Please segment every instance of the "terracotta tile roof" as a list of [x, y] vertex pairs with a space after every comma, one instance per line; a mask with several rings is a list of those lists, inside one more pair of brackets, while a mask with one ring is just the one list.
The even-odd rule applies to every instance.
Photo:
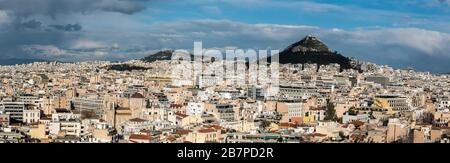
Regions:
[[183, 118], [187, 117], [189, 115], [184, 114], [180, 112], [177, 112], [174, 114]]
[[137, 140], [150, 140], [155, 139], [154, 137], [146, 135], [141, 135], [133, 134], [131, 135], [130, 135], [129, 139], [132, 140], [132, 139]]
[[178, 130], [174, 133], [181, 135], [186, 135], [190, 133], [191, 132], [193, 131], [189, 130]]
[[326, 110], [324, 108], [320, 107], [310, 107], [311, 108], [308, 110], [317, 111]]
[[216, 130], [212, 128], [201, 128], [203, 129], [199, 129], [198, 132], [203, 133], [216, 132]]
[[170, 104], [170, 108], [176, 108], [183, 107], [183, 105], [179, 104]]
[[130, 140], [128, 141], [132, 143], [138, 143], [136, 141]]
[[167, 140], [171, 142], [173, 142], [177, 139], [173, 137], [172, 137], [168, 137]]
[[324, 137], [327, 135], [325, 134], [317, 133], [313, 133], [308, 135], [315, 137], [317, 136], [318, 137]]
[[136, 93], [132, 95], [131, 98], [144, 98], [144, 96], [143, 95], [139, 93]]
[[134, 122], [144, 122], [148, 121], [143, 119], [137, 118], [132, 118], [134, 119], [130, 119], [129, 121]]
[[277, 126], [284, 127], [296, 127], [296, 125], [292, 123], [281, 123]]
[[152, 133], [152, 130], [142, 129], [141, 128], [140, 132], [149, 134]]
[[223, 127], [222, 126], [216, 125], [209, 125], [206, 127], [212, 128], [218, 130], [219, 130]]

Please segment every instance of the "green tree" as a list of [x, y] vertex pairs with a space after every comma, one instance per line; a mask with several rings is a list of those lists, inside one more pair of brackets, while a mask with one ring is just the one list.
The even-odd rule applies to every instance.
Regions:
[[261, 121], [260, 126], [263, 130], [266, 130], [271, 124], [271, 122], [266, 120], [262, 120], [264, 121]]
[[349, 115], [357, 115], [358, 113], [358, 112], [355, 107], [351, 107], [348, 111]]
[[325, 114], [324, 120], [328, 120], [337, 121], [338, 119], [338, 117], [337, 117], [335, 108], [334, 103], [333, 103], [328, 100], [327, 101], [327, 106]]

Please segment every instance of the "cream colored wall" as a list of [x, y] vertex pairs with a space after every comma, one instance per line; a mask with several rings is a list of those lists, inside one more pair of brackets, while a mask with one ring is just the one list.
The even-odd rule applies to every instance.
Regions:
[[140, 114], [145, 107], [145, 102], [143, 98], [130, 98], [130, 109], [132, 112], [132, 117], [139, 117]]
[[204, 105], [205, 111], [210, 112], [216, 112], [215, 105], [215, 104], [208, 103], [204, 103]]
[[105, 140], [110, 140], [113, 138], [110, 136], [108, 136], [109, 133], [107, 129], [94, 129], [93, 133], [93, 137], [98, 139]]
[[202, 123], [203, 121], [200, 116], [188, 116], [184, 118], [183, 117], [181, 124], [181, 126], [189, 126], [187, 125]]
[[31, 128], [29, 132], [29, 133], [32, 138], [41, 139], [47, 138], [47, 135], [45, 133], [46, 125], [44, 124], [39, 124], [37, 128]]
[[347, 104], [337, 103], [335, 107], [337, 117], [340, 118], [344, 115], [345, 112], [349, 110], [349, 109], [352, 105], [351, 104]]
[[275, 101], [268, 101], [264, 103], [264, 108], [263, 106], [264, 110], [265, 111], [274, 111], [276, 110], [276, 106], [277, 102]]
[[[388, 127], [387, 135], [387, 139], [388, 143], [391, 142], [395, 141], [393, 140], [398, 140], [407, 136], [407, 133], [408, 127], [404, 126], [405, 127], [401, 127], [401, 125], [389, 124]], [[395, 138], [394, 136], [395, 134]]]
[[[218, 142], [221, 135], [220, 136], [220, 132], [209, 132], [205, 133], [197, 132], [190, 132], [186, 138], [186, 142], [187, 141], [195, 143], [204, 143], [210, 141], [216, 141]], [[215, 135], [214, 137], [211, 135]]]
[[288, 107], [285, 103], [281, 102], [277, 102], [276, 109], [276, 111], [282, 115], [280, 122], [282, 123], [286, 123], [289, 122], [288, 111]]
[[414, 130], [414, 136], [413, 134], [414, 140], [413, 138], [413, 143], [424, 143], [425, 141], [424, 137], [424, 133], [420, 131], [416, 130]]

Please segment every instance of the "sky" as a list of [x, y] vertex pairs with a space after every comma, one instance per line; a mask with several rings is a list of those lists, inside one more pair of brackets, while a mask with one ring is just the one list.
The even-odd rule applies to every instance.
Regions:
[[309, 34], [317, 36], [331, 48], [346, 56], [379, 64], [385, 64], [397, 68], [411, 67], [417, 70], [439, 73], [450, 72], [450, 0], [279, 0], [94, 0], [0, 0], [0, 60], [16, 58], [58, 60], [66, 61], [107, 60], [121, 60], [138, 59], [164, 49], [192, 49], [195, 41], [203, 41], [203, 48], [228, 48], [281, 50]]

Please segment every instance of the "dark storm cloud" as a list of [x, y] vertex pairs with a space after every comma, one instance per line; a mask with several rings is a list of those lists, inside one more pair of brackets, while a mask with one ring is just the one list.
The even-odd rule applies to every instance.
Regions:
[[41, 29], [42, 25], [42, 22], [38, 21], [33, 19], [34, 20], [24, 21], [26, 22], [21, 22], [16, 25], [16, 27], [18, 30], [29, 29], [33, 29], [38, 30], [36, 29]]
[[31, 51], [38, 49], [42, 52], [58, 54], [60, 55], [47, 55], [50, 56], [60, 56], [66, 54], [54, 49], [68, 47], [73, 40], [77, 40], [83, 37], [82, 25], [77, 23], [73, 24], [67, 24], [67, 22], [78, 22], [78, 20], [70, 20], [75, 18], [74, 15], [88, 15], [97, 12], [111, 12], [129, 15], [147, 9], [144, 3], [150, 0], [0, 0], [0, 59], [15, 58], [31, 58], [35, 57]]
[[43, 22], [33, 19], [30, 20], [21, 22], [16, 20], [13, 25], [12, 27], [13, 29], [13, 33], [14, 31], [19, 32], [25, 32], [22, 30], [45, 30], [49, 32], [50, 32], [53, 30], [61, 31], [72, 32], [80, 31], [82, 30], [82, 26], [79, 24], [73, 24], [59, 25], [61, 24], [48, 25], [48, 28]]
[[28, 52], [24, 52], [22, 47], [28, 45], [41, 45], [64, 46], [66, 43], [66, 41], [76, 39], [81, 36], [81, 32], [82, 26], [78, 24], [56, 25], [46, 25], [45, 23], [35, 19], [21, 21], [20, 19], [14, 19], [11, 23], [0, 27], [3, 30], [0, 30], [0, 59], [11, 58], [29, 58], [34, 56], [29, 56]]
[[99, 10], [102, 11], [117, 12], [125, 14], [132, 14], [141, 11], [145, 9], [143, 2], [148, 0], [0, 0], [0, 10], [4, 10], [9, 11], [15, 14], [16, 16], [25, 17], [36, 15], [44, 15], [48, 16], [55, 17], [61, 14], [87, 13]]
[[49, 27], [59, 30], [71, 32], [76, 31], [80, 31], [82, 28], [82, 26], [78, 24], [69, 24], [65, 25], [50, 25]]

